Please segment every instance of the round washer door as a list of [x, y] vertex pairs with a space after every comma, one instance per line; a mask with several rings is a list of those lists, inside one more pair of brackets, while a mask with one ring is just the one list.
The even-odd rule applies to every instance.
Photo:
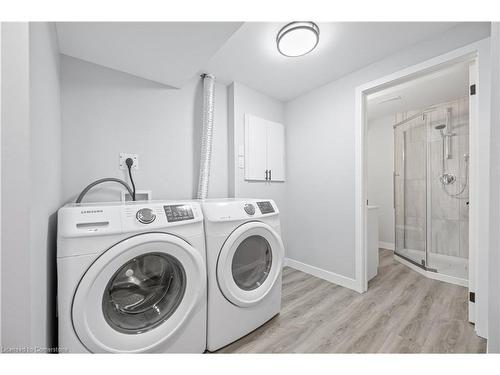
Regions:
[[202, 301], [206, 288], [206, 271], [203, 259], [198, 251], [185, 241], [175, 236], [164, 233], [147, 233], [134, 236], [119, 242], [101, 255], [90, 267], [84, 275], [78, 286], [73, 300], [72, 315], [74, 329], [83, 345], [91, 352], [142, 352], [153, 351], [159, 346], [167, 343], [186, 323]]
[[217, 279], [221, 291], [228, 300], [239, 307], [248, 307], [259, 303], [270, 291], [275, 284], [281, 272], [284, 255], [284, 248], [280, 236], [267, 224], [260, 222], [248, 222], [235, 229], [227, 239], [220, 252], [217, 264]]

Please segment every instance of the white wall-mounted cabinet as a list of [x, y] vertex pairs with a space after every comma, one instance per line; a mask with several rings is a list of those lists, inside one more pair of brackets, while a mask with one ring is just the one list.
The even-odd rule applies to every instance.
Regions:
[[285, 181], [285, 132], [282, 124], [247, 114], [245, 114], [245, 179], [257, 181]]

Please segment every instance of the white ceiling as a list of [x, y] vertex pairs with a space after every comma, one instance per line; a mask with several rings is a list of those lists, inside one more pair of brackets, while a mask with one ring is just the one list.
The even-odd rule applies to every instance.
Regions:
[[316, 49], [309, 54], [301, 57], [293, 58], [283, 56], [277, 51], [275, 38], [283, 23], [245, 23], [227, 42], [210, 61], [205, 69], [215, 74], [218, 79], [227, 82], [237, 81], [284, 101], [291, 99], [303, 93], [332, 81], [425, 39], [431, 38], [457, 25], [457, 23], [368, 23], [354, 22], [352, 23], [319, 23], [320, 31], [320, 41]]
[[[367, 99], [368, 120], [407, 111], [423, 109], [427, 107], [457, 99], [468, 95], [469, 79], [469, 62], [461, 62], [410, 81], [399, 84], [369, 95]], [[398, 97], [402, 98], [397, 100], [384, 101]]]
[[241, 25], [241, 22], [65, 22], [56, 24], [59, 42], [60, 52], [64, 54], [171, 86], [180, 87], [197, 74], [199, 70]]
[[[423, 23], [392, 23], [388, 22], [370, 23], [353, 22], [349, 23], [320, 23], [320, 41], [317, 48], [306, 56], [291, 58], [282, 56], [276, 49], [276, 34], [285, 23], [252, 22], [246, 23], [204, 22], [116, 23], [112, 22], [92, 23], [57, 23], [57, 28], [61, 53], [175, 87], [180, 87], [202, 71], [215, 74], [218, 80], [227, 84], [236, 81], [283, 101], [289, 100], [303, 93], [332, 81], [421, 41], [435, 37], [458, 24], [445, 22]], [[477, 24], [486, 28], [487, 23]]]

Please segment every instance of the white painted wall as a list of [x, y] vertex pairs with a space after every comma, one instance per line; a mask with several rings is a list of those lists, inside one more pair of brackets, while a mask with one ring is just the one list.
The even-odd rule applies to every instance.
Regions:
[[57, 324], [55, 316], [56, 308], [56, 255], [57, 211], [61, 204], [61, 106], [60, 83], [60, 58], [55, 27], [54, 23], [36, 22], [29, 25], [30, 48], [29, 52], [30, 72], [30, 159], [31, 174], [30, 195], [30, 221], [31, 297], [31, 345], [43, 348], [53, 346], [57, 342], [56, 329]]
[[[251, 114], [269, 120], [284, 124], [286, 133], [286, 125], [284, 113], [284, 104], [280, 101], [250, 88], [237, 82], [235, 82], [228, 87], [228, 110], [229, 124], [228, 128], [229, 146], [229, 194], [231, 197], [250, 198], [266, 198], [275, 200], [280, 212], [281, 219], [284, 227], [284, 218], [286, 214], [285, 192], [287, 185], [287, 181], [283, 182], [246, 181], [244, 178], [244, 168], [239, 168], [238, 163], [238, 148], [244, 145], [244, 118], [245, 114]], [[283, 241], [286, 243], [286, 236]]]
[[286, 191], [285, 237], [287, 241], [288, 256], [304, 263], [354, 279], [355, 269], [355, 234], [354, 151], [355, 129], [355, 90], [357, 86], [465, 45], [488, 36], [490, 30], [472, 25], [465, 25], [442, 34], [439, 38], [423, 42], [301, 96], [285, 104], [285, 121], [287, 125], [287, 137], [288, 185]]
[[[367, 141], [367, 194], [369, 205], [378, 205], [379, 241], [385, 243], [382, 245], [393, 249], [395, 228], [394, 223], [393, 192], [393, 171], [394, 147], [393, 126], [395, 122], [395, 114], [374, 119], [368, 122]], [[388, 246], [392, 243], [392, 247]]]
[[491, 42], [492, 69], [491, 114], [492, 119], [490, 140], [491, 148], [490, 204], [492, 209], [490, 211], [490, 248], [489, 271], [489, 299], [488, 352], [493, 353], [500, 353], [500, 251], [500, 169], [500, 108], [499, 104], [500, 100], [500, 24], [497, 22], [492, 23]]
[[2, 30], [2, 156], [2, 294], [2, 345], [6, 348], [18, 347], [45, 348], [55, 344], [55, 244], [56, 224], [54, 214], [60, 205], [61, 176], [60, 171], [60, 125], [59, 56], [54, 25], [50, 23], [2, 23]]
[[[105, 177], [114, 177], [126, 179], [126, 173], [118, 168], [119, 152], [139, 154], [139, 169], [133, 171], [137, 189], [152, 189], [153, 199], [189, 199], [195, 197], [198, 179], [202, 100], [202, 80], [197, 77], [180, 89], [172, 89], [163, 85], [70, 57], [62, 56], [62, 157], [63, 195], [64, 201], [73, 201], [81, 190], [92, 181]], [[227, 95], [226, 86], [216, 83], [213, 154], [209, 192], [209, 197], [227, 197]], [[89, 193], [84, 201], [109, 201], [120, 199], [120, 187], [109, 184], [96, 188]]]
[[1, 89], [2, 111], [2, 143], [1, 148], [2, 180], [2, 239], [1, 289], [2, 307], [2, 348], [30, 346], [31, 342], [31, 295], [32, 297], [30, 266], [30, 231], [28, 219], [30, 215], [30, 205], [29, 201], [31, 176], [30, 175], [30, 127], [29, 104], [29, 23], [4, 23], [2, 25], [2, 85]]

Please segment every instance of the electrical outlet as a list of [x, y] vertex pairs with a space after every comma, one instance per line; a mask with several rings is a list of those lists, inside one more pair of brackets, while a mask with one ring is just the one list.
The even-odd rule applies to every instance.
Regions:
[[128, 168], [126, 164], [126, 159], [130, 158], [134, 161], [132, 166], [132, 170], [133, 169], [137, 170], [139, 161], [138, 154], [119, 153], [119, 168], [123, 170], [129, 169]]

